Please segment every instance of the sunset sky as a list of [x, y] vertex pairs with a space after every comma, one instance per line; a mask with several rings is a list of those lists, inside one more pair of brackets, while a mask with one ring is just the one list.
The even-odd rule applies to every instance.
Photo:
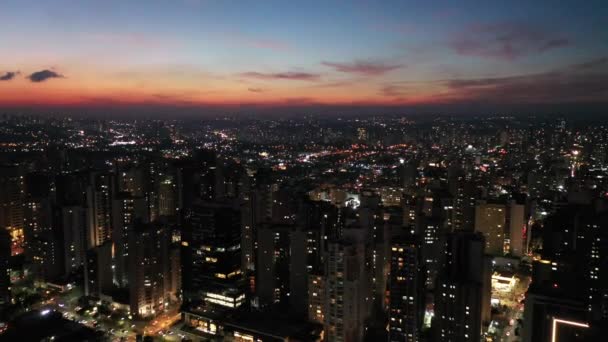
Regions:
[[204, 108], [243, 105], [276, 107], [345, 105], [353, 107], [460, 105], [483, 103], [493, 105], [581, 104], [581, 108], [608, 102], [608, 8], [605, 1], [379, 1], [347, 0], [341, 1], [131, 0], [37, 0], [3, 0], [0, 5], [0, 107], [104, 106], [183, 106]]

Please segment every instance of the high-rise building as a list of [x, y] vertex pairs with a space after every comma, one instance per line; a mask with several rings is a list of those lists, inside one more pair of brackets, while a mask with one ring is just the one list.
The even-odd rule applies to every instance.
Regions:
[[526, 295], [522, 340], [525, 342], [551, 340], [554, 336], [556, 341], [587, 340], [591, 341], [600, 340], [605, 336], [606, 328], [605, 322], [608, 318], [608, 284], [606, 280], [608, 265], [605, 261], [608, 254], [608, 212], [602, 200], [590, 205], [566, 205], [547, 218], [543, 227], [543, 247], [540, 254], [541, 258], [533, 263], [532, 281]]
[[75, 271], [84, 265], [86, 255], [85, 234], [87, 221], [86, 220], [86, 208], [76, 205], [71, 206], [65, 206], [60, 208], [60, 227], [62, 228], [63, 246], [64, 273], [69, 274]]
[[11, 298], [10, 262], [11, 252], [11, 238], [9, 233], [5, 228], [0, 228], [0, 305], [6, 304], [10, 302]]
[[432, 325], [435, 330], [435, 336], [437, 341], [480, 341], [483, 326], [490, 322], [491, 266], [490, 259], [484, 255], [485, 242], [482, 234], [462, 232], [448, 234], [447, 240], [445, 265], [437, 280], [434, 296], [435, 296], [434, 307], [435, 311]]
[[256, 192], [252, 191], [243, 195], [243, 202], [240, 208], [241, 214], [241, 246], [242, 268], [243, 273], [255, 271], [255, 263], [257, 226], [258, 222], [256, 212], [256, 201], [257, 197]]
[[114, 249], [115, 281], [118, 286], [125, 287], [128, 285], [129, 263], [128, 264], [129, 248], [129, 233], [137, 219], [142, 222], [147, 222], [149, 215], [147, 203], [144, 197], [134, 197], [125, 193], [119, 193], [112, 202], [112, 241], [114, 245]]
[[263, 308], [277, 305], [285, 307], [289, 306], [289, 311], [294, 315], [306, 316], [306, 304], [308, 273], [307, 231], [298, 226], [287, 224], [273, 224], [265, 223], [260, 226], [257, 233], [258, 238], [256, 274], [256, 293], [259, 303]]
[[55, 280], [65, 274], [63, 233], [57, 221], [57, 217], [54, 217], [49, 194], [49, 190], [50, 186], [48, 180], [45, 176], [34, 174], [29, 174], [26, 178], [27, 190], [24, 211], [24, 218], [25, 250], [27, 259], [31, 261], [33, 272], [37, 280], [42, 281], [50, 281]]
[[452, 216], [453, 230], [460, 231], [471, 231], [474, 229], [475, 213], [475, 209], [477, 196], [474, 182], [468, 180], [459, 172], [463, 171], [458, 169], [454, 173], [449, 182], [450, 190], [453, 195], [453, 207]]
[[245, 285], [241, 267], [241, 216], [237, 205], [233, 201], [223, 202], [204, 202], [195, 204], [186, 217], [185, 228], [182, 238], [184, 271], [183, 276], [183, 283], [185, 295], [191, 299], [203, 299], [206, 303], [232, 308], [238, 307], [245, 303]]
[[134, 197], [143, 196], [146, 188], [145, 185], [145, 173], [143, 168], [139, 167], [128, 167], [117, 171], [117, 188], [119, 192], [123, 192], [128, 193]]
[[365, 266], [365, 247], [362, 241], [348, 238], [338, 241], [329, 243], [326, 255], [325, 276], [324, 332], [326, 341], [343, 341], [348, 342], [363, 341], [365, 328], [365, 320], [369, 317], [370, 311], [369, 298], [370, 300], [369, 281]]
[[480, 232], [484, 235], [486, 246], [486, 250], [489, 255], [500, 256], [504, 255], [504, 252], [506, 212], [505, 206], [501, 204], [484, 204], [486, 203], [476, 205], [475, 226], [475, 231]]
[[112, 288], [112, 244], [108, 241], [99, 246], [91, 248], [86, 252], [86, 258], [84, 271], [85, 295], [98, 298], [103, 294], [107, 294]]
[[525, 225], [524, 206], [512, 202], [508, 204], [492, 204], [479, 201], [476, 207], [475, 214], [475, 231], [483, 233], [486, 241], [486, 250], [488, 254], [495, 256], [501, 256], [506, 254], [510, 254], [515, 257], [522, 257], [524, 250], [523, 234]]
[[290, 283], [290, 236], [295, 227], [291, 225], [271, 224], [264, 224], [258, 229], [257, 236], [257, 240], [258, 246], [256, 259], [257, 263], [256, 270], [256, 294], [262, 307], [278, 304], [287, 304], [289, 299]]
[[425, 276], [425, 283], [428, 289], [432, 289], [436, 284], [436, 279], [442, 265], [444, 256], [443, 249], [446, 233], [448, 229], [446, 224], [447, 218], [446, 212], [441, 204], [440, 196], [437, 194], [427, 194], [426, 196], [422, 196], [418, 199], [415, 232], [421, 239], [421, 250]]
[[103, 245], [106, 241], [110, 241], [112, 236], [112, 223], [111, 216], [113, 192], [114, 192], [114, 178], [112, 174], [106, 173], [97, 173], [93, 172], [90, 176], [90, 181], [86, 191], [86, 195], [88, 212], [88, 224], [86, 238], [87, 248]]
[[315, 322], [320, 324], [324, 324], [324, 313], [325, 305], [324, 307], [325, 293], [326, 288], [325, 283], [325, 279], [323, 275], [310, 274], [308, 277], [308, 321]]
[[176, 214], [176, 187], [174, 179], [171, 175], [163, 175], [163, 176], [158, 185], [158, 208], [159, 216], [173, 218]]
[[425, 302], [425, 280], [420, 242], [418, 238], [410, 235], [392, 238], [391, 247], [390, 272], [388, 288], [389, 294], [389, 341], [419, 341], [424, 314]]
[[148, 223], [136, 222], [129, 233], [129, 277], [128, 282], [131, 313], [140, 317], [152, 317], [162, 312], [173, 302], [178, 299], [178, 289], [174, 287], [179, 283], [176, 279], [180, 271], [175, 268], [177, 263], [171, 249], [171, 236], [169, 228], [159, 223]]
[[24, 233], [24, 220], [25, 182], [23, 173], [18, 166], [9, 165], [0, 167], [0, 195], [0, 228], [7, 230], [11, 236], [12, 243], [11, 250], [13, 255], [23, 253]]

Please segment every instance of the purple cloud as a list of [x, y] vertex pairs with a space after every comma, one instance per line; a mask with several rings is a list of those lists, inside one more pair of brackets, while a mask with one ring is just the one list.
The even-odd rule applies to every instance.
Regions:
[[14, 72], [9, 72], [11, 71], [7, 72], [3, 75], [0, 76], [0, 81], [7, 81], [11, 80], [20, 73], [18, 71]]
[[549, 50], [564, 47], [570, 45], [570, 44], [569, 40], [561, 38], [557, 38], [559, 39], [555, 39], [547, 41], [539, 48], [539, 51], [543, 52]]
[[32, 82], [38, 83], [43, 82], [49, 79], [56, 78], [63, 78], [64, 76], [53, 71], [45, 69], [45, 70], [35, 72], [28, 76], [27, 78]]
[[367, 61], [356, 61], [348, 63], [332, 62], [324, 61], [320, 64], [330, 67], [339, 72], [348, 73], [361, 74], [369, 76], [381, 75], [400, 68], [404, 65], [392, 65]]
[[573, 65], [572, 68], [575, 69], [579, 69], [584, 70], [593, 69], [604, 66], [608, 66], [608, 57], [603, 57], [585, 62], [578, 64]]
[[400, 97], [406, 94], [407, 90], [406, 86], [392, 84], [391, 85], [387, 85], [383, 86], [380, 90], [380, 94], [387, 97]]
[[273, 73], [251, 72], [240, 73], [240, 76], [250, 78], [254, 78], [268, 80], [276, 79], [281, 80], [288, 80], [311, 81], [316, 81], [320, 79], [320, 75], [318, 74], [303, 72], [287, 72]]
[[510, 23], [502, 23], [498, 24], [491, 24], [473, 25], [462, 32], [455, 35], [448, 44], [455, 52], [461, 55], [488, 58], [492, 58], [511, 61], [535, 53], [540, 53], [564, 47], [570, 45], [570, 41], [563, 37], [555, 35], [535, 27]]
[[562, 69], [550, 72], [520, 76], [472, 79], [462, 79], [446, 80], [443, 85], [449, 90], [448, 94], [455, 99], [472, 100], [494, 103], [553, 103], [558, 99], [563, 102], [581, 102], [596, 101], [608, 98], [608, 73], [596, 73], [592, 74], [575, 72], [574, 67], [570, 66]]

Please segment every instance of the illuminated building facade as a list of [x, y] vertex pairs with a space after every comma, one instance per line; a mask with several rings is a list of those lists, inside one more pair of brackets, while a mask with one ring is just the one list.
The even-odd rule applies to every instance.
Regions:
[[424, 313], [425, 296], [424, 273], [422, 268], [420, 243], [415, 236], [396, 237], [391, 242], [390, 265], [390, 273], [388, 286], [389, 294], [389, 341], [419, 341]]
[[506, 204], [491, 204], [480, 201], [475, 208], [475, 231], [480, 232], [484, 235], [486, 242], [486, 253], [495, 256], [501, 256], [507, 254], [517, 257], [522, 257], [524, 252], [523, 234], [525, 227], [524, 206], [513, 202]]
[[196, 204], [188, 215], [184, 233], [182, 237], [182, 246], [186, 253], [184, 263], [183, 283], [185, 295], [192, 299], [199, 298], [210, 304], [218, 305], [229, 308], [239, 307], [246, 302], [245, 289], [245, 281], [241, 269], [241, 215], [236, 203], [232, 201], [214, 203], [204, 202]]
[[369, 308], [368, 301], [370, 294], [367, 274], [364, 261], [365, 249], [361, 242], [349, 240], [343, 240], [329, 243], [326, 258], [325, 305], [324, 314], [325, 318], [324, 325], [324, 332], [326, 341], [338, 341], [353, 342], [363, 340], [364, 334], [365, 319], [369, 316]]
[[90, 182], [87, 188], [86, 196], [88, 212], [87, 216], [88, 220], [87, 239], [87, 248], [98, 246], [106, 242], [111, 240], [112, 228], [111, 212], [112, 208], [112, 201], [114, 189], [114, 176], [109, 173], [91, 173], [90, 178]]
[[168, 227], [157, 223], [148, 223], [136, 222], [129, 235], [129, 285], [130, 309], [132, 314], [142, 317], [154, 316], [166, 309], [171, 302], [177, 299], [179, 289], [171, 287], [176, 283], [174, 279], [180, 270], [174, 268], [177, 263], [172, 262], [171, 235]]
[[128, 261], [129, 253], [129, 240], [128, 236], [136, 220], [143, 222], [147, 222], [149, 216], [147, 203], [144, 197], [134, 197], [126, 193], [120, 193], [112, 200], [112, 240], [114, 247], [115, 283], [121, 287], [126, 287], [128, 284], [129, 265]]
[[318, 323], [323, 325], [324, 319], [324, 309], [325, 287], [325, 278], [321, 275], [309, 275], [308, 282], [308, 317], [309, 321]]
[[24, 232], [25, 180], [20, 168], [16, 166], [2, 166], [0, 169], [0, 196], [0, 228], [8, 230], [12, 241], [11, 250], [13, 255], [23, 253]]

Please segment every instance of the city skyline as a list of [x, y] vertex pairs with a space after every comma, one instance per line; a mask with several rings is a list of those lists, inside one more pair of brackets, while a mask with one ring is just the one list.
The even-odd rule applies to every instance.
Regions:
[[552, 4], [548, 2], [490, 3], [464, 2], [459, 4], [410, 2], [311, 2], [295, 4], [271, 1], [258, 3], [186, 0], [182, 1], [149, 1], [144, 5], [136, 1], [76, 2], [63, 0], [51, 3], [32, 1], [6, 1], [2, 6], [0, 21], [11, 29], [0, 32], [2, 60], [0, 64], [0, 108], [9, 111], [60, 109], [83, 113], [101, 108], [106, 113], [254, 113], [280, 112], [289, 109], [329, 112], [340, 109], [343, 113], [416, 111], [469, 112], [481, 114], [506, 108], [525, 112], [559, 108], [572, 109], [577, 112], [597, 112], [605, 107], [608, 90], [608, 32], [601, 27], [608, 16], [608, 10], [598, 1]]
[[200, 0], [4, 0], [0, 6], [0, 260], [0, 341], [268, 342], [549, 342], [600, 341], [608, 329], [608, 50], [608, 6], [601, 1], [528, 1], [312, 0], [307, 2]]

